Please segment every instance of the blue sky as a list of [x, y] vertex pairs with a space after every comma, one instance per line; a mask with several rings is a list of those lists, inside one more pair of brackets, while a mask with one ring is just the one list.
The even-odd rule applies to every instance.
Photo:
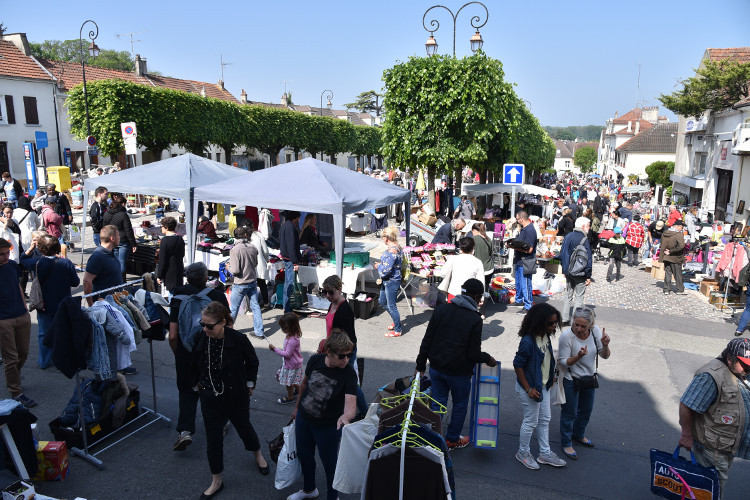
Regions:
[[[250, 100], [278, 102], [286, 84], [297, 104], [319, 105], [322, 90], [332, 89], [334, 107], [341, 108], [361, 91], [382, 89], [382, 71], [413, 55], [422, 56], [428, 34], [422, 27], [422, 14], [436, 2], [382, 0], [377, 2], [346, 1], [179, 1], [168, 0], [88, 1], [37, 1], [0, 0], [0, 21], [12, 32], [26, 32], [30, 41], [77, 38], [82, 21], [95, 19], [100, 31], [97, 41], [99, 47], [130, 51], [129, 37], [114, 35], [137, 31], [135, 52], [148, 59], [148, 67], [174, 77], [215, 82], [221, 77], [220, 54], [231, 64], [224, 69], [225, 87], [237, 97], [244, 87]], [[639, 61], [641, 66], [639, 101], [646, 105], [658, 105], [657, 95], [675, 90], [678, 79], [691, 76], [706, 48], [750, 46], [750, 0], [665, 0], [606, 2], [588, 0], [516, 2], [488, 0], [489, 20], [481, 31], [487, 54], [503, 62], [507, 80], [517, 84], [516, 91], [545, 126], [602, 124], [617, 110], [621, 114], [635, 106]], [[465, 7], [456, 22], [457, 56], [469, 55], [470, 17], [485, 12], [477, 5]], [[452, 20], [446, 12], [434, 9], [441, 26], [435, 35], [442, 53], [450, 53], [452, 43]], [[466, 2], [439, 2], [455, 10]]]

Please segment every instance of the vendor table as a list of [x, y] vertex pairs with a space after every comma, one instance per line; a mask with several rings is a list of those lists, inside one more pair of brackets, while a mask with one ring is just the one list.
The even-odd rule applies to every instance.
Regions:
[[[357, 290], [359, 285], [360, 290], [364, 289], [366, 280], [375, 281], [378, 277], [378, 272], [370, 265], [360, 268], [344, 268], [342, 277], [343, 285], [342, 291], [352, 298]], [[326, 266], [299, 266], [298, 273], [299, 282], [306, 286], [311, 283], [316, 283], [319, 287], [326, 278], [336, 274], [336, 269], [335, 265], [330, 265]]]
[[[154, 225], [146, 228], [139, 226], [134, 226], [133, 231], [136, 237], [143, 236], [161, 236], [161, 225]], [[175, 232], [182, 235], [186, 234], [186, 228], [185, 223], [178, 223]]]
[[140, 276], [148, 272], [155, 272], [158, 256], [159, 242], [139, 242], [136, 244], [137, 249], [135, 253], [131, 252], [126, 262], [126, 272]]

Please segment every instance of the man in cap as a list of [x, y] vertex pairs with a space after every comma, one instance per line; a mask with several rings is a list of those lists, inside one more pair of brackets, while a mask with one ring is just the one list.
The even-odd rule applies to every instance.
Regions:
[[680, 295], [685, 295], [682, 274], [682, 266], [685, 260], [684, 255], [685, 243], [683, 231], [683, 220], [677, 219], [673, 223], [663, 234], [661, 241], [659, 260], [664, 263], [665, 271], [664, 286], [663, 293], [668, 295], [671, 290], [671, 285], [672, 277], [674, 277], [675, 283], [677, 289], [676, 293]]
[[[442, 304], [435, 309], [427, 327], [416, 362], [416, 371], [423, 375], [429, 358], [432, 396], [439, 404], [447, 405], [449, 392], [453, 400], [451, 418], [445, 437], [448, 448], [462, 448], [468, 445], [469, 438], [460, 435], [466, 415], [471, 391], [471, 380], [475, 363], [484, 363], [491, 367], [496, 366], [496, 360], [489, 354], [481, 351], [482, 320], [477, 308], [484, 291], [483, 283], [473, 277], [462, 284], [461, 295], [455, 296], [450, 303]], [[433, 404], [433, 409], [437, 409], [437, 405]]]
[[681, 429], [679, 445], [692, 451], [698, 463], [704, 466], [716, 468], [721, 483], [720, 494], [723, 495], [730, 468], [735, 457], [750, 459], [750, 388], [746, 377], [750, 374], [750, 338], [736, 338], [731, 340], [719, 357], [712, 360], [696, 371], [695, 376], [680, 400], [679, 413], [679, 422]]
[[660, 245], [660, 243], [664, 230], [665, 225], [663, 220], [654, 220], [648, 225], [648, 229], [646, 233], [646, 238], [645, 247], [643, 254], [643, 258], [651, 258], [655, 251]]

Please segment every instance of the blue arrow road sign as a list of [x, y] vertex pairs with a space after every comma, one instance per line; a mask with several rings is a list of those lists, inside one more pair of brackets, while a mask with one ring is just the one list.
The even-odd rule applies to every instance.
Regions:
[[508, 185], [524, 185], [524, 164], [505, 164], [503, 167], [503, 184]]

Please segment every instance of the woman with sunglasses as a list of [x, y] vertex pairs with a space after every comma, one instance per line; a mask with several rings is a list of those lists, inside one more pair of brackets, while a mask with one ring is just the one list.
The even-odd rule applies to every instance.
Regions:
[[223, 468], [223, 432], [227, 421], [231, 422], [244, 444], [246, 450], [253, 452], [259, 472], [263, 475], [269, 475], [270, 468], [261, 453], [259, 439], [249, 419], [249, 403], [255, 387], [259, 362], [253, 347], [246, 336], [227, 326], [232, 323], [230, 312], [223, 304], [213, 301], [203, 310], [200, 325], [205, 335], [200, 335], [193, 350], [192, 369], [195, 384], [199, 388], [201, 407], [206, 435], [208, 460], [213, 482], [201, 495], [201, 499], [211, 499], [225, 487], [222, 478]]
[[559, 340], [558, 353], [560, 362], [563, 366], [563, 384], [566, 402], [561, 406], [560, 425], [561, 442], [564, 454], [573, 460], [577, 460], [577, 454], [571, 445], [574, 440], [586, 447], [593, 447], [593, 442], [584, 436], [593, 408], [596, 387], [590, 382], [596, 374], [597, 356], [608, 359], [611, 353], [609, 347], [610, 339], [604, 330], [595, 325], [595, 314], [591, 309], [580, 307], [574, 310], [571, 327], [562, 333]]
[[296, 444], [304, 481], [303, 489], [287, 497], [290, 500], [316, 498], [320, 495], [315, 484], [315, 450], [316, 446], [326, 474], [327, 490], [327, 499], [332, 500], [338, 499], [338, 493], [333, 487], [334, 478], [342, 427], [350, 422], [356, 414], [357, 377], [349, 362], [353, 355], [354, 345], [345, 332], [338, 329], [333, 329], [325, 344], [324, 353], [313, 355], [308, 362], [292, 416], [296, 419], [295, 430]]
[[[517, 378], [515, 389], [523, 407], [523, 420], [520, 432], [519, 449], [515, 458], [529, 469], [539, 469], [539, 463], [557, 467], [564, 467], [567, 463], [551, 451], [549, 444], [549, 423], [551, 419], [550, 390], [556, 379], [555, 360], [552, 349], [551, 338], [561, 325], [561, 314], [557, 309], [547, 303], [541, 303], [531, 307], [525, 316], [518, 334], [521, 338], [518, 350], [513, 361], [513, 365]], [[530, 451], [530, 442], [536, 429], [540, 453], [536, 461]]]

